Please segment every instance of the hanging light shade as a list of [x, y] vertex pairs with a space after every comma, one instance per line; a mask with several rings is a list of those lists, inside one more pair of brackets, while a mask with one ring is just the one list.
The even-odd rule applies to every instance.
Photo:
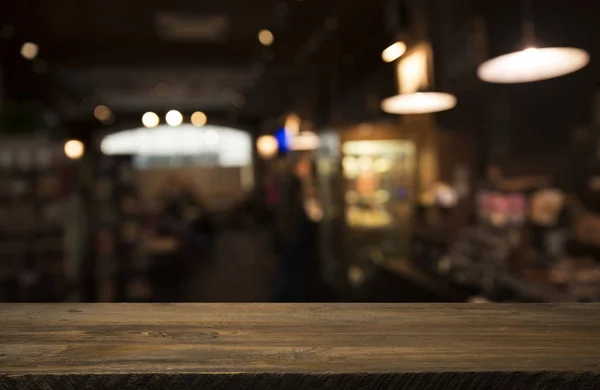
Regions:
[[505, 84], [518, 83], [524, 83], [544, 80], [562, 76], [576, 71], [586, 66], [590, 60], [589, 54], [584, 50], [578, 48], [568, 47], [560, 47], [538, 48], [530, 47], [530, 48], [493, 58], [483, 63], [478, 67], [477, 72], [478, 77], [482, 80], [491, 83], [501, 83]]
[[519, 51], [493, 58], [479, 65], [476, 73], [481, 80], [491, 83], [508, 84], [534, 82], [558, 77], [572, 73], [586, 66], [590, 60], [589, 54], [584, 50], [572, 47], [555, 47], [537, 48], [533, 15], [533, 0], [521, 0], [521, 10], [523, 21], [524, 50]]
[[457, 100], [455, 96], [451, 94], [440, 92], [417, 92], [415, 93], [401, 94], [384, 99], [381, 104], [382, 110], [388, 113], [395, 114], [421, 114], [430, 113], [448, 110], [453, 108], [457, 105]]
[[425, 114], [448, 110], [456, 106], [457, 102], [456, 97], [448, 93], [431, 91], [431, 46], [427, 44], [417, 44], [410, 49], [396, 65], [397, 69], [398, 90], [399, 94], [385, 99], [381, 103], [381, 109], [385, 112], [392, 114]]

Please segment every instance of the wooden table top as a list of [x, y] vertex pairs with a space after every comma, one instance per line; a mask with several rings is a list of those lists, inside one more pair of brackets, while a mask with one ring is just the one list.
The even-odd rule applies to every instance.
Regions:
[[37, 376], [48, 379], [67, 375], [75, 377], [130, 375], [156, 374], [165, 375], [188, 374], [192, 375], [271, 374], [352, 375], [391, 374], [514, 373], [528, 374], [555, 373], [584, 375], [585, 380], [600, 380], [600, 304], [69, 304], [0, 304], [0, 388], [13, 386]]

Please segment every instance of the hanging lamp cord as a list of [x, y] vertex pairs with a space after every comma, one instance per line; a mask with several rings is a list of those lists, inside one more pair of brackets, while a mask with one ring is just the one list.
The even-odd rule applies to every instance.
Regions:
[[523, 22], [523, 26], [524, 42], [526, 47], [531, 47], [535, 46], [535, 29], [533, 19], [533, 9], [532, 0], [521, 0], [521, 15]]
[[395, 40], [395, 35], [398, 34], [400, 27], [399, 8], [399, 4], [398, 0], [387, 0], [386, 4], [384, 8], [384, 18], [386, 25], [386, 27], [391, 34], [393, 34]]

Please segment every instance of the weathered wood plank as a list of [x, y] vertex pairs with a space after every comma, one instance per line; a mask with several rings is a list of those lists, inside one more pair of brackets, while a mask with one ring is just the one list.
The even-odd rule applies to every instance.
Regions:
[[590, 304], [473, 305], [459, 304], [306, 304], [286, 305], [264, 304], [0, 304], [0, 388], [199, 388], [330, 388], [471, 389], [600, 388], [600, 305]]

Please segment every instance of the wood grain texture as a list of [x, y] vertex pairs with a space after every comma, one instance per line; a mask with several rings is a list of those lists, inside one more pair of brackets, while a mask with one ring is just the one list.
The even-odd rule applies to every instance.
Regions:
[[600, 388], [600, 304], [580, 304], [467, 305], [463, 304], [205, 304], [0, 304], [0, 388], [38, 388], [61, 389], [96, 388], [301, 388], [496, 389], [557, 389]]

